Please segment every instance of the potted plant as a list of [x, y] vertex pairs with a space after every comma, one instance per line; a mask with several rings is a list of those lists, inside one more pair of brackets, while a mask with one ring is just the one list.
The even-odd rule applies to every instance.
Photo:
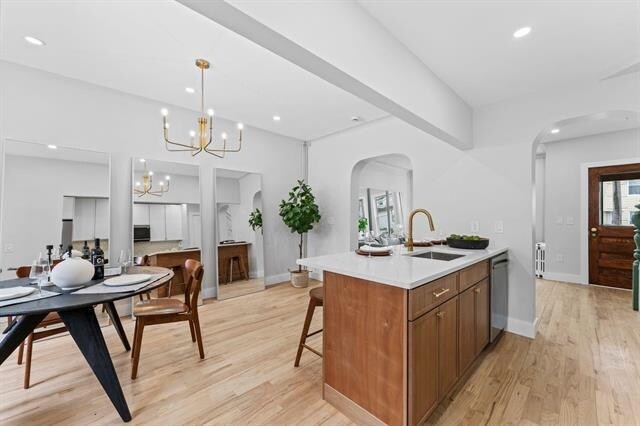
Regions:
[[360, 217], [358, 220], [358, 229], [361, 234], [364, 234], [367, 229], [368, 225], [368, 219], [364, 217]]
[[262, 228], [263, 224], [262, 217], [262, 213], [259, 208], [255, 208], [255, 210], [250, 213], [248, 222], [254, 232], [256, 229], [260, 229], [260, 230], [262, 234]]
[[[293, 187], [289, 193], [289, 199], [281, 201], [279, 213], [283, 221], [292, 232], [296, 232], [300, 235], [299, 250], [299, 258], [303, 257], [303, 242], [304, 234], [313, 229], [314, 224], [318, 223], [321, 218], [318, 205], [315, 203], [315, 199], [311, 187], [302, 180], [298, 180], [297, 185]], [[309, 270], [303, 269], [300, 264], [297, 269], [290, 270], [291, 274], [291, 282], [293, 286], [303, 288], [308, 286], [308, 280]]]

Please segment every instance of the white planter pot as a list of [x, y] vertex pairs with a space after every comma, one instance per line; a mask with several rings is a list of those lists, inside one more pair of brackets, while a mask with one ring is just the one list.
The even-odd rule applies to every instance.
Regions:
[[73, 289], [78, 288], [92, 279], [95, 272], [94, 266], [86, 260], [78, 258], [70, 258], [56, 265], [51, 272], [51, 279], [54, 284], [62, 289]]

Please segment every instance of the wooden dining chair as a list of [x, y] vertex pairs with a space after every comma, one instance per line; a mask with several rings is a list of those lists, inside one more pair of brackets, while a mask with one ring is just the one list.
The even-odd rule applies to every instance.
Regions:
[[[33, 342], [48, 337], [68, 331], [63, 324], [62, 320], [56, 312], [51, 312], [41, 321], [36, 330], [29, 334], [26, 340], [21, 343], [18, 354], [18, 364], [21, 365], [24, 357], [25, 367], [23, 385], [24, 389], [30, 388], [30, 379], [32, 355]], [[24, 278], [29, 277], [31, 266], [21, 266], [16, 271], [17, 278]], [[57, 327], [52, 327], [57, 325]], [[39, 329], [43, 330], [37, 331]]]
[[131, 378], [135, 379], [137, 375], [144, 327], [150, 325], [187, 321], [189, 326], [192, 341], [197, 342], [200, 358], [204, 360], [204, 352], [197, 307], [204, 270], [201, 263], [192, 259], [187, 259], [184, 267], [188, 275], [184, 297], [184, 303], [180, 300], [171, 298], [153, 299], [140, 301], [135, 304], [133, 312], [136, 319], [132, 355], [132, 367]]

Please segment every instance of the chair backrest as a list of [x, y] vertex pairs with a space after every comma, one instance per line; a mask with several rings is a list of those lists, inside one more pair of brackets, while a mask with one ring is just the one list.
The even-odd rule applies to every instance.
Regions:
[[[21, 266], [16, 269], [16, 274], [17, 278], [25, 278], [29, 277], [31, 269], [31, 266]], [[52, 260], [51, 270], [52, 269], [59, 263], [63, 261], [59, 259], [54, 259], [56, 260]]]
[[187, 259], [184, 266], [188, 276], [187, 282], [185, 288], [185, 304], [192, 310], [197, 310], [198, 297], [201, 290], [201, 287], [204, 270], [202, 265], [199, 261], [192, 259]]
[[16, 276], [19, 278], [25, 278], [29, 277], [31, 269], [31, 266], [21, 266], [16, 269]]

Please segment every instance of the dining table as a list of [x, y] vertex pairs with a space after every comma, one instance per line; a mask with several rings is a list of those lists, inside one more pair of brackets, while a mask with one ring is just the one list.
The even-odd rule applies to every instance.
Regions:
[[[128, 298], [149, 292], [167, 284], [175, 276], [171, 269], [157, 267], [137, 266], [128, 268], [128, 274], [148, 274], [157, 275], [157, 279], [139, 290], [115, 293], [87, 294], [74, 294], [74, 290], [66, 291], [54, 286], [45, 287], [47, 291], [61, 293], [56, 296], [0, 307], [0, 317], [16, 317], [5, 331], [3, 338], [0, 342], [0, 366], [9, 357], [50, 312], [57, 312], [81, 352], [123, 421], [128, 422], [132, 418], [113, 364], [99, 323], [95, 313], [95, 306], [103, 304], [126, 350], [130, 350], [130, 345], [114, 304], [115, 301]], [[29, 286], [31, 280], [27, 278], [18, 278], [0, 282], [0, 288], [23, 286]], [[88, 282], [84, 288], [102, 283], [104, 279]]]

